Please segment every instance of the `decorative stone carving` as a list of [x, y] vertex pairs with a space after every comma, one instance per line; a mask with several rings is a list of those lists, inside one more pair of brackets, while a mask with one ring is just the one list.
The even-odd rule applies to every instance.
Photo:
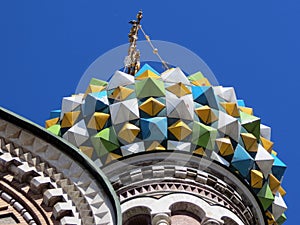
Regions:
[[108, 181], [100, 170], [92, 165], [92, 163], [84, 154], [61, 139], [51, 134], [42, 128], [26, 121], [0, 108], [0, 184], [1, 198], [11, 204], [13, 202], [6, 196], [11, 196], [15, 202], [12, 206], [24, 217], [23, 222], [30, 224], [76, 224], [121, 225], [118, 203], [116, 196]]
[[251, 225], [264, 224], [265, 222], [256, 199], [247, 186], [234, 175], [215, 162], [202, 159], [200, 165], [197, 157], [176, 152], [157, 152], [149, 154], [142, 154], [127, 158], [103, 167], [103, 171], [107, 174], [120, 198], [122, 211], [124, 213], [132, 207], [148, 207], [152, 215], [160, 213], [166, 213], [171, 215], [176, 211], [180, 211], [173, 204], [183, 205], [182, 212], [187, 212], [198, 216], [193, 217], [202, 224], [205, 219], [214, 219], [207, 222], [213, 223], [217, 222], [221, 225], [226, 224]]
[[153, 216], [152, 221], [152, 225], [170, 225], [171, 223], [171, 221], [168, 215], [164, 213], [158, 213], [160, 214], [155, 214], [157, 215]]

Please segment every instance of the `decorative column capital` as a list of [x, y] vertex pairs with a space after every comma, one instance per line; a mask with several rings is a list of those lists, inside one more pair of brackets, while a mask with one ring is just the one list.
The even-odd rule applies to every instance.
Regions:
[[169, 215], [168, 215], [165, 213], [158, 213], [160, 214], [155, 214], [157, 215], [153, 216], [152, 221], [152, 225], [171, 225], [171, 221]]

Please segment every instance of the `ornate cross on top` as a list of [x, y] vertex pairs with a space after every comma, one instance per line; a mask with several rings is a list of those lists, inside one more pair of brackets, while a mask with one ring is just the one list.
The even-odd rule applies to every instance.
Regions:
[[141, 9], [136, 16], [137, 20], [132, 20], [128, 23], [132, 24], [132, 26], [128, 35], [130, 44], [128, 51], [128, 57], [127, 55], [124, 61], [125, 67], [126, 74], [127, 73], [133, 75], [140, 69], [140, 52], [136, 47], [136, 43], [138, 39], [138, 32], [140, 28], [140, 22], [143, 17]]
[[141, 10], [140, 10], [136, 16], [137, 20], [132, 20], [128, 23], [132, 24], [132, 26], [128, 35], [130, 46], [129, 44], [128, 54], [125, 58], [124, 63], [124, 72], [129, 73], [127, 74], [135, 75], [140, 68], [140, 51], [137, 49], [138, 31], [141, 30], [146, 39], [153, 51], [153, 54], [157, 55], [157, 56], [162, 63], [165, 69], [169, 69], [168, 65], [167, 64], [162, 58], [158, 52], [158, 49], [156, 48], [155, 47], [150, 39], [149, 35], [146, 34], [141, 25], [140, 22], [143, 17], [143, 14]]

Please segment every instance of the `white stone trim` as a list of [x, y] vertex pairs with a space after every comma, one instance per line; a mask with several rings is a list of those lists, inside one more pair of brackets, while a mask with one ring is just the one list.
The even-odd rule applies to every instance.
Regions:
[[146, 207], [150, 209], [152, 215], [164, 213], [170, 214], [172, 213], [170, 209], [173, 204], [180, 202], [186, 202], [195, 205], [205, 212], [205, 217], [200, 219], [204, 220], [213, 219], [217, 221], [221, 224], [224, 224], [222, 217], [226, 216], [231, 219], [239, 225], [244, 225], [244, 223], [233, 213], [227, 209], [223, 207], [215, 205], [210, 205], [205, 201], [195, 196], [187, 194], [177, 193], [167, 195], [159, 199], [157, 199], [150, 197], [139, 197], [123, 203], [121, 206], [122, 213], [124, 214], [126, 211], [136, 207]]

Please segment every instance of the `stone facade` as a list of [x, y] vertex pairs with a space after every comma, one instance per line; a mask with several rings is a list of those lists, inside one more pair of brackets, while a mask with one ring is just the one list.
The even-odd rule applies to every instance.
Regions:
[[[180, 220], [185, 222], [184, 224], [251, 225], [264, 224], [265, 220], [257, 200], [255, 196], [243, 181], [230, 172], [219, 163], [203, 159], [200, 162], [198, 157], [176, 152], [153, 152], [150, 154], [141, 154], [111, 164], [103, 168], [120, 198], [121, 207], [123, 215], [123, 223], [127, 225], [142, 224], [181, 224]], [[162, 222], [157, 222], [157, 216], [165, 218]]]
[[0, 224], [97, 224], [101, 225], [114, 224], [121, 224], [120, 220], [118, 216], [119, 207], [117, 199], [108, 181], [99, 169], [93, 166], [89, 159], [69, 144], [61, 139], [49, 133], [42, 128], [27, 121], [1, 108], [0, 113], [0, 204]]

